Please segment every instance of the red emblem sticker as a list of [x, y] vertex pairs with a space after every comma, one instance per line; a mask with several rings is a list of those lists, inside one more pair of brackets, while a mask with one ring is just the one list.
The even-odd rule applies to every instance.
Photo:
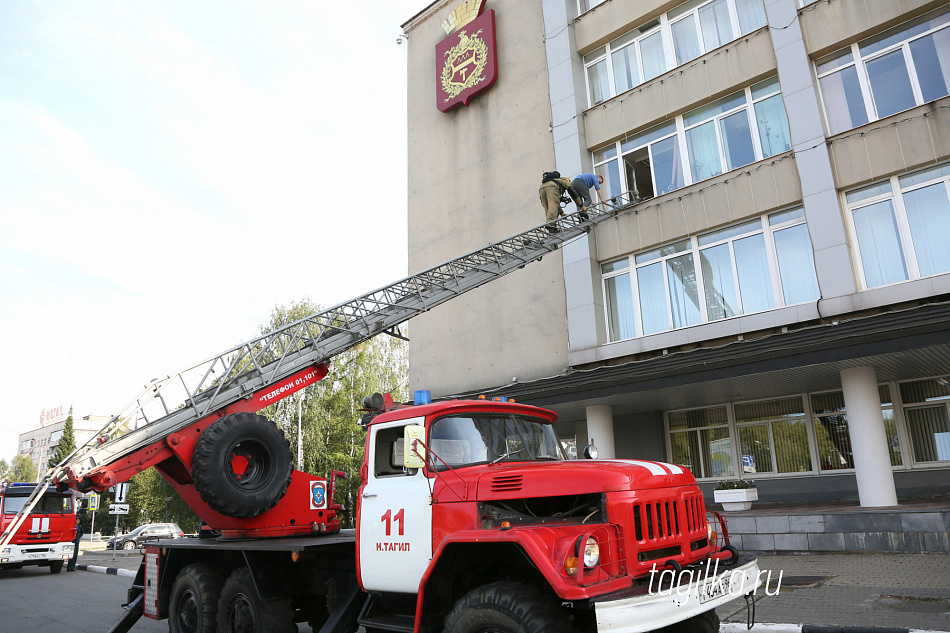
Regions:
[[[461, 105], [468, 105], [474, 97], [491, 87], [497, 79], [498, 72], [497, 65], [494, 10], [489, 10], [457, 27], [449, 36], [436, 45], [436, 89], [437, 106], [440, 111], [447, 112]], [[454, 22], [447, 20], [443, 27], [449, 24], [454, 26]], [[480, 9], [484, 4], [484, 0], [478, 3]]]

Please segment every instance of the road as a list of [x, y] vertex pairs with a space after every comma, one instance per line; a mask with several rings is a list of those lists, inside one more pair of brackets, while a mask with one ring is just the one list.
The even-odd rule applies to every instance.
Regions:
[[[32, 633], [60, 631], [71, 633], [107, 633], [125, 612], [120, 607], [126, 600], [126, 592], [132, 582], [131, 578], [81, 571], [68, 573], [64, 570], [55, 576], [47, 568], [25, 567], [19, 570], [0, 570], [0, 633]], [[167, 633], [167, 622], [158, 622], [142, 617], [133, 629], [133, 633]]]

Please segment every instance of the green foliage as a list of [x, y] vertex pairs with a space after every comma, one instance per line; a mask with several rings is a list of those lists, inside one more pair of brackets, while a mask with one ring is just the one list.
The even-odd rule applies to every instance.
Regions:
[[5, 459], [0, 459], [0, 482], [11, 481], [10, 476], [10, 466]]
[[[329, 375], [323, 380], [263, 410], [261, 414], [275, 421], [284, 431], [296, 456], [297, 443], [298, 405], [301, 413], [303, 446], [303, 464], [297, 469], [328, 478], [332, 470], [344, 471], [348, 477], [338, 481], [336, 500], [347, 510], [343, 520], [348, 527], [352, 527], [360, 481], [359, 474], [364, 452], [365, 432], [357, 423], [361, 415], [362, 398], [375, 392], [391, 393], [395, 401], [405, 401], [408, 396], [408, 346], [404, 341], [385, 335], [380, 335], [332, 358]], [[269, 331], [320, 311], [321, 307], [304, 299], [287, 307], [279, 306], [273, 311], [270, 323], [261, 331]]]
[[18, 455], [12, 459], [9, 475], [9, 481], [14, 482], [35, 482], [38, 476], [37, 469], [28, 455]]
[[48, 464], [48, 468], [53, 468], [65, 460], [76, 448], [74, 431], [73, 410], [71, 406], [63, 430], [63, 432], [56, 449]]
[[748, 489], [756, 487], [754, 480], [740, 479], [732, 479], [730, 480], [722, 480], [718, 482], [715, 488], [717, 490]]
[[129, 527], [134, 527], [146, 523], [162, 523], [166, 522], [177, 523], [185, 533], [197, 533], [200, 521], [195, 513], [156, 469], [151, 468], [132, 477], [127, 501], [130, 506], [130, 512], [127, 516], [130, 523]]

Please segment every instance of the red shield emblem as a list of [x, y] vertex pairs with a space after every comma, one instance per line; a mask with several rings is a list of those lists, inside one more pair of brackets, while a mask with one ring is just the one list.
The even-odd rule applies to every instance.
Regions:
[[460, 105], [468, 105], [474, 97], [492, 86], [497, 78], [497, 65], [494, 11], [489, 10], [463, 26], [436, 45], [436, 88], [437, 106], [440, 111], [447, 112]]

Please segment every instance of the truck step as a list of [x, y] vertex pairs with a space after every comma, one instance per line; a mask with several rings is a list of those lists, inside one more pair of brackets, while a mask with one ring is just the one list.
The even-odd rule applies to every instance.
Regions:
[[414, 620], [413, 616], [393, 614], [381, 614], [379, 615], [367, 616], [359, 618], [359, 624], [369, 630], [373, 629], [403, 633], [412, 633], [414, 629]]

